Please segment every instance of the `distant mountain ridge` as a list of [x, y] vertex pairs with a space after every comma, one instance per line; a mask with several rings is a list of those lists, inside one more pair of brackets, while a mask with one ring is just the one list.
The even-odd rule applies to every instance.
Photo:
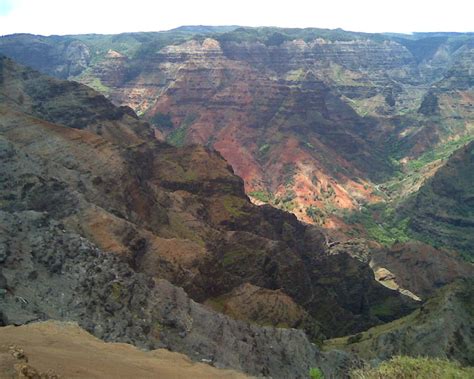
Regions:
[[244, 180], [247, 192], [257, 202], [266, 202], [294, 213], [299, 219], [333, 228], [340, 224], [332, 209], [355, 210], [362, 205], [380, 200], [377, 183], [389, 179], [411, 159], [447, 141], [472, 135], [472, 84], [469, 73], [472, 68], [472, 33], [421, 33], [409, 35], [392, 35], [309, 28], [305, 29], [185, 26], [164, 32], [48, 37], [25, 35], [6, 36], [0, 39], [0, 52], [51, 75], [78, 80], [100, 91], [115, 103], [128, 105], [155, 126], [159, 137], [176, 144], [198, 143], [211, 146], [220, 151]]

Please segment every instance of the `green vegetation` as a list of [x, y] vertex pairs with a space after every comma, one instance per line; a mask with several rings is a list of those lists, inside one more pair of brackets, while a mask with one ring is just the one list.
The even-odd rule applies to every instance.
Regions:
[[110, 88], [104, 85], [99, 78], [95, 77], [87, 77], [88, 79], [86, 82], [87, 85], [93, 89], [101, 93], [102, 94], [106, 95], [110, 92]]
[[345, 221], [350, 224], [359, 224], [363, 226], [366, 231], [369, 238], [385, 245], [391, 245], [396, 242], [407, 242], [411, 238], [408, 226], [410, 220], [408, 217], [401, 219], [397, 216], [395, 210], [389, 205], [385, 203], [377, 203], [363, 208], [361, 211], [345, 214], [344, 217]]
[[408, 171], [415, 171], [420, 169], [426, 165], [434, 161], [442, 159], [443, 160], [447, 159], [452, 153], [468, 143], [474, 139], [474, 135], [467, 135], [458, 139], [445, 142], [441, 144], [435, 148], [426, 152], [416, 159], [408, 162], [407, 167]]
[[248, 213], [244, 211], [243, 208], [246, 204], [245, 200], [239, 197], [230, 195], [225, 195], [227, 196], [222, 197], [222, 203], [225, 209], [229, 214], [235, 218], [237, 218], [248, 215], [246, 214]]
[[469, 379], [474, 377], [474, 368], [470, 367], [462, 367], [455, 361], [450, 361], [442, 359], [437, 359], [420, 357], [416, 358], [401, 356], [397, 356], [388, 361], [383, 362], [378, 368], [369, 368], [354, 370], [351, 373], [351, 379], [450, 379]]
[[309, 377], [312, 379], [324, 379], [324, 375], [323, 374], [319, 368], [311, 368], [309, 372]]
[[[466, 135], [454, 140], [443, 143], [426, 152], [417, 158], [410, 161], [402, 166], [394, 156], [405, 148], [399, 146], [400, 151], [391, 157], [394, 168], [398, 166], [397, 170], [391, 179], [380, 185], [379, 188], [383, 191], [382, 196], [388, 196], [394, 207], [396, 202], [406, 199], [409, 195], [418, 190], [420, 186], [425, 182], [426, 178], [431, 176], [432, 172], [437, 166], [441, 165], [456, 151], [474, 139], [474, 135]], [[397, 148], [393, 147], [394, 151]]]
[[266, 143], [262, 145], [261, 145], [258, 150], [258, 152], [260, 156], [264, 156], [269, 150], [270, 148], [270, 144]]
[[320, 209], [312, 205], [307, 208], [306, 209], [306, 214], [317, 224], [321, 225], [324, 223], [325, 219], [325, 213]]
[[437, 96], [431, 91], [429, 91], [423, 98], [422, 102], [417, 112], [420, 113], [424, 114], [426, 116], [438, 115], [440, 111], [439, 108], [439, 101]]
[[103, 58], [109, 49], [116, 51], [124, 55], [129, 56], [133, 54], [138, 49], [141, 43], [138, 37], [137, 39], [139, 33], [126, 33], [118, 35], [99, 35], [95, 34], [73, 36], [80, 40], [90, 47], [93, 53], [92, 57], [93, 63]]
[[294, 164], [288, 163], [283, 166], [282, 174], [283, 180], [285, 186], [292, 186], [294, 183], [294, 177], [296, 170], [296, 166], [295, 168]]
[[260, 201], [267, 203], [269, 203], [271, 202], [273, 198], [271, 194], [265, 191], [259, 190], [257, 191], [255, 191], [249, 192], [249, 195]]
[[171, 117], [169, 113], [166, 114], [159, 112], [152, 117], [151, 116], [150, 122], [155, 126], [159, 128], [169, 129], [173, 128], [174, 124], [173, 123]]
[[95, 34], [83, 35], [76, 35], [75, 38], [80, 40], [90, 47], [93, 53], [92, 58], [93, 62], [101, 60], [105, 55], [109, 49], [116, 51], [130, 58], [144, 58], [155, 54], [162, 48], [166, 46], [185, 42], [187, 40], [193, 38], [193, 34], [188, 32], [174, 31], [166, 31], [164, 32], [150, 32], [124, 33], [116, 35], [99, 35]]
[[166, 141], [172, 145], [179, 147], [182, 147], [185, 143], [185, 138], [187, 134], [187, 131], [190, 125], [194, 122], [197, 117], [197, 116], [193, 114], [190, 114], [186, 116], [186, 117], [178, 128], [176, 129], [167, 136]]
[[179, 147], [183, 147], [185, 139], [187, 130], [188, 129], [188, 125], [181, 125], [180, 127], [175, 130], [166, 137], [166, 141], [172, 145]]
[[160, 322], [156, 321], [152, 323], [151, 331], [152, 335], [153, 335], [158, 338], [160, 337], [160, 333], [164, 330], [164, 327]]
[[362, 100], [348, 98], [346, 99], [349, 104], [359, 116], [364, 117], [368, 115], [369, 114], [369, 110], [366, 103]]
[[296, 206], [296, 205], [294, 201], [296, 197], [296, 195], [294, 191], [290, 189], [287, 189], [285, 193], [282, 197], [273, 199], [273, 205], [277, 206], [276, 207], [285, 211], [291, 212]]
[[428, 57], [432, 57], [442, 43], [444, 43], [448, 40], [448, 36], [435, 36], [431, 37], [412, 40], [403, 35], [403, 38], [394, 38], [394, 40], [403, 45], [410, 51], [418, 62], [420, 62], [424, 59]]
[[350, 344], [356, 343], [361, 341], [363, 337], [363, 335], [364, 334], [360, 333], [349, 337], [348, 336], [347, 343]]
[[232, 31], [214, 35], [213, 37], [222, 43], [233, 42], [237, 43], [252, 42], [259, 42], [264, 44], [269, 47], [274, 46], [278, 46], [285, 42], [297, 39], [301, 39], [307, 42], [320, 38], [331, 41], [345, 41], [370, 39], [381, 42], [390, 38], [379, 34], [358, 33], [350, 32], [339, 29], [334, 30], [313, 28], [307, 28], [303, 29], [291, 28], [259, 27], [240, 27]]
[[288, 203], [295, 199], [296, 197], [296, 195], [294, 191], [292, 190], [287, 190], [285, 194], [282, 198], [281, 201], [284, 203]]
[[[374, 305], [370, 307], [370, 311], [371, 315], [385, 322], [387, 322], [393, 319], [393, 315], [397, 312], [397, 310], [400, 306], [399, 300], [393, 297], [389, 297], [381, 300], [381, 302]], [[360, 340], [363, 338], [360, 334], [360, 337], [355, 336]], [[357, 342], [356, 340], [351, 343]]]
[[[471, 361], [472, 349], [461, 341], [469, 341], [472, 336], [464, 325], [468, 325], [474, 313], [472, 290], [474, 282], [472, 278], [455, 282], [440, 289], [435, 296], [427, 300], [422, 307], [403, 317], [371, 328], [356, 335], [330, 339], [325, 341], [323, 347], [324, 351], [338, 350], [351, 351], [366, 360], [376, 360], [387, 355], [386, 342], [396, 335], [396, 341], [392, 342], [398, 347], [390, 350], [390, 354], [397, 354], [402, 345], [407, 347], [406, 354], [413, 355], [418, 355], [420, 351], [424, 351], [427, 346], [431, 346], [433, 339], [439, 336], [448, 334], [453, 340], [457, 340], [457, 335], [462, 334], [458, 340], [461, 347], [451, 351], [451, 358], [467, 364]], [[440, 356], [446, 352], [445, 347], [440, 347], [429, 352], [434, 356]], [[446, 320], [447, 331], [439, 329], [439, 320]], [[383, 311], [385, 305], [377, 307]], [[410, 341], [407, 346], [405, 341]], [[397, 306], [394, 302], [392, 306]]]
[[364, 332], [356, 334], [358, 335], [335, 338], [324, 341], [323, 348], [324, 351], [328, 351], [336, 349], [341, 350], [355, 350], [363, 359], [371, 359], [375, 358], [376, 354], [373, 347], [373, 341], [380, 336], [389, 333], [405, 328], [408, 325], [414, 325], [420, 313], [419, 309], [415, 311], [406, 316], [390, 322], [375, 326]]
[[274, 33], [267, 37], [267, 38], [264, 43], [265, 43], [266, 46], [278, 46], [282, 44], [284, 42], [289, 40], [291, 38], [287, 35], [283, 34], [279, 32], [274, 32]]
[[254, 261], [265, 255], [265, 251], [256, 249], [250, 249], [249, 247], [242, 245], [235, 245], [225, 252], [222, 258], [222, 263], [224, 267], [237, 266], [243, 262], [247, 262]]
[[195, 181], [199, 179], [199, 174], [193, 166], [185, 164], [181, 162], [177, 161], [175, 156], [167, 156], [167, 154], [163, 153], [160, 160], [160, 170], [171, 180], [179, 182], [191, 182]]
[[418, 239], [436, 247], [444, 247], [459, 252], [467, 260], [474, 261], [473, 247], [474, 243], [474, 226], [472, 222], [474, 215], [474, 162], [471, 156], [474, 149], [474, 143], [472, 142], [467, 146], [459, 149], [449, 160], [446, 164], [439, 168], [435, 175], [424, 184], [417, 193], [407, 199], [399, 205], [397, 211], [399, 218], [406, 217], [410, 218], [409, 226], [411, 234]]
[[[299, 69], [288, 71], [286, 75], [286, 80], [291, 81], [299, 81], [303, 80], [306, 74], [306, 72], [304, 69], [300, 68]], [[281, 106], [280, 107], [279, 111], [283, 110]]]
[[225, 253], [222, 259], [222, 263], [224, 267], [228, 267], [233, 265], [241, 261], [244, 257], [248, 256], [248, 254], [247, 250], [233, 250]]
[[164, 234], [168, 238], [175, 238], [186, 239], [195, 242], [200, 246], [205, 246], [204, 240], [201, 234], [196, 232], [196, 231], [188, 226], [184, 219], [182, 215], [178, 213], [170, 212], [168, 215], [169, 222], [167, 226], [163, 230]]
[[122, 287], [121, 283], [117, 282], [113, 282], [111, 286], [111, 294], [114, 300], [118, 301], [120, 298], [122, 294]]

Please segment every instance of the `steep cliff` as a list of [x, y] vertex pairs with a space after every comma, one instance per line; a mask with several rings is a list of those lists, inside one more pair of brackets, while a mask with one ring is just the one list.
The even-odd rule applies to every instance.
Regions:
[[[226, 367], [232, 367], [254, 374], [273, 375], [277, 377], [304, 376], [311, 365], [340, 369], [353, 358], [339, 355], [321, 356], [302, 331], [259, 327], [236, 321], [206, 309], [188, 298], [201, 302], [227, 294], [246, 282], [279, 293], [290, 307], [278, 307], [283, 321], [296, 308], [305, 320], [299, 326], [309, 330], [308, 323], [315, 322], [313, 339], [356, 332], [407, 313], [414, 305], [409, 299], [378, 284], [368, 265], [343, 252], [331, 255], [326, 252], [324, 237], [318, 229], [301, 223], [292, 215], [268, 206], [260, 207], [251, 204], [244, 192], [244, 185], [218, 153], [196, 146], [181, 149], [156, 141], [149, 125], [138, 120], [128, 107], [116, 107], [87, 86], [46, 77], [2, 57], [0, 61], [0, 150], [2, 159], [0, 189], [1, 218], [2, 324], [17, 324], [46, 319], [73, 320], [95, 335], [108, 340], [130, 342], [144, 347], [165, 346]], [[265, 297], [255, 297], [257, 306], [267, 306]], [[250, 316], [247, 320], [258, 323], [260, 319]], [[276, 347], [280, 353], [268, 353]], [[185, 288], [185, 292], [168, 283]]]
[[469, 259], [473, 260], [474, 242], [474, 191], [474, 141], [457, 151], [417, 193], [414, 197], [402, 205], [400, 212], [404, 215], [410, 214], [409, 228], [418, 237], [434, 244], [443, 246], [460, 251]]
[[[447, 141], [472, 136], [472, 85], [470, 81], [472, 66], [472, 35], [434, 35], [394, 36], [311, 29], [243, 28], [211, 29], [190, 27], [162, 33], [136, 33], [113, 36], [75, 36], [61, 39], [27, 36], [8, 36], [0, 39], [0, 51], [47, 73], [64, 72], [68, 61], [65, 53], [59, 64], [46, 53], [74, 41], [87, 47], [92, 60], [79, 71], [70, 72], [69, 76], [99, 90], [115, 103], [128, 105], [156, 127], [156, 135], [176, 145], [196, 143], [212, 146], [218, 150], [244, 180], [246, 191], [256, 203], [264, 202], [294, 213], [301, 220], [334, 228], [341, 223], [331, 214], [334, 209], [356, 210], [360, 205], [381, 200], [380, 187], [372, 184], [389, 178], [413, 159]], [[45, 53], [30, 54], [40, 42], [48, 47]], [[71, 55], [79, 62], [86, 62], [79, 53]]]

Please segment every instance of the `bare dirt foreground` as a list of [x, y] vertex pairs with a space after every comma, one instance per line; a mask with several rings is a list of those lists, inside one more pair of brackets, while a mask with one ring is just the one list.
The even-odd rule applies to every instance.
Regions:
[[10, 326], [0, 328], [0, 378], [116, 378], [247, 378], [242, 374], [234, 371], [218, 369], [206, 364], [193, 362], [184, 355], [162, 349], [146, 352], [127, 344], [117, 343], [106, 343], [96, 338], [82, 329], [76, 323], [66, 323], [50, 321], [16, 327]]

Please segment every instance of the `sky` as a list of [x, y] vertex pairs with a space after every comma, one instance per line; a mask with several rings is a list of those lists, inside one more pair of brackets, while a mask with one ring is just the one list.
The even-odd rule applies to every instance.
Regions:
[[45, 35], [83, 34], [88, 33], [113, 34], [125, 32], [154, 31], [166, 30], [183, 25], [227, 25], [336, 28], [354, 31], [371, 32], [395, 32], [402, 33], [443, 31], [474, 32], [474, 1], [470, 0], [288, 0], [236, 0], [230, 1], [218, 0], [48, 0], [0, 0], [0, 35], [19, 33], [29, 33]]

